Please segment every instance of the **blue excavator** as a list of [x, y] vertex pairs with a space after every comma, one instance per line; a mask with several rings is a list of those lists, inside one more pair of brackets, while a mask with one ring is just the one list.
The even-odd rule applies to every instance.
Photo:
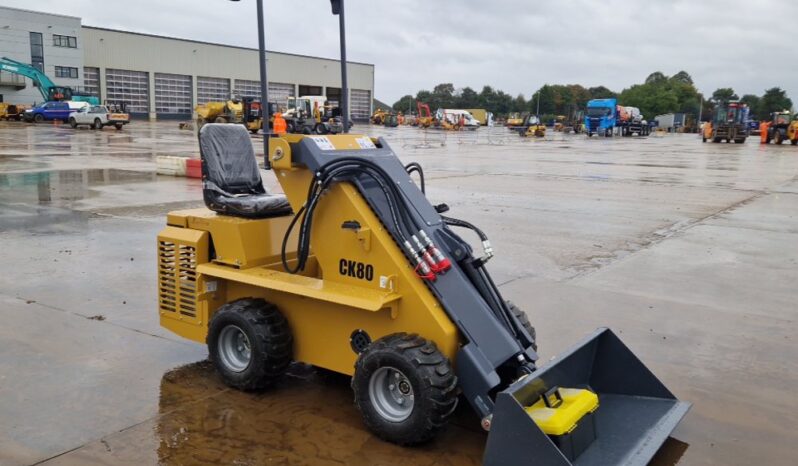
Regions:
[[86, 102], [92, 105], [99, 105], [100, 102], [98, 97], [74, 90], [70, 87], [57, 85], [45, 74], [34, 66], [27, 64], [5, 57], [0, 60], [0, 71], [3, 71], [24, 76], [30, 79], [39, 90], [43, 97], [44, 101], [77, 101]]

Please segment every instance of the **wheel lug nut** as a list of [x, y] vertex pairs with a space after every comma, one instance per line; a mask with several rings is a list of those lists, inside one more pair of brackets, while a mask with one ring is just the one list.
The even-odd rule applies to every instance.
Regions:
[[404, 404], [404, 398], [399, 398], [397, 401], [399, 405]]
[[388, 388], [390, 389], [388, 390], [393, 390], [395, 389], [395, 385], [393, 384], [389, 384]]

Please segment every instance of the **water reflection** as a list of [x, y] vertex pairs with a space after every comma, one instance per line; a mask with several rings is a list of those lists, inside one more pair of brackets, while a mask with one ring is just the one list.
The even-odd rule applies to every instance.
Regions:
[[16, 202], [25, 201], [31, 201], [34, 195], [39, 204], [46, 204], [56, 201], [76, 201], [92, 196], [91, 188], [96, 186], [155, 181], [157, 177], [156, 172], [114, 169], [86, 169], [84, 170], [69, 170], [0, 174], [0, 200]]
[[[155, 427], [158, 462], [163, 465], [215, 464], [256, 465], [270, 464], [425, 465], [480, 465], [487, 435], [479, 429], [472, 412], [462, 403], [449, 428], [431, 443], [419, 447], [405, 448], [383, 442], [366, 430], [354, 405], [348, 377], [317, 370], [309, 366], [295, 365], [277, 386], [262, 393], [246, 393], [226, 388], [221, 382], [209, 362], [203, 361], [174, 369], [163, 376], [160, 389], [159, 416]], [[687, 448], [687, 444], [670, 438], [664, 445], [652, 464], [659, 466], [676, 465]]]
[[163, 376], [161, 387], [158, 422], [154, 428], [158, 439], [158, 461], [163, 465], [210, 464], [260, 465], [265, 464], [329, 464], [374, 465], [381, 464], [480, 465], [486, 435], [476, 430], [472, 431], [455, 423], [431, 443], [416, 448], [404, 448], [381, 441], [366, 430], [354, 405], [348, 378], [318, 372], [308, 366], [296, 365], [277, 386], [262, 393], [247, 393], [224, 388], [208, 362], [201, 362], [174, 369]]

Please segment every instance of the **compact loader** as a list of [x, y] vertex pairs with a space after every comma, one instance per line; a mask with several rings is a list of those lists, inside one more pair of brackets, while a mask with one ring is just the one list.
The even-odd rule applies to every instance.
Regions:
[[[538, 366], [536, 334], [525, 313], [504, 298], [485, 267], [494, 252], [485, 233], [470, 223], [443, 215], [446, 204], [434, 205], [425, 197], [422, 167], [415, 163], [404, 166], [385, 140], [347, 134], [324, 136], [289, 135], [271, 138], [267, 158], [286, 195], [270, 195], [265, 191], [247, 131], [241, 125], [205, 124], [199, 132], [205, 208], [170, 212], [157, 240], [160, 324], [179, 335], [207, 345], [214, 366], [227, 385], [244, 390], [264, 389], [274, 383], [293, 362], [302, 362], [350, 376], [355, 404], [366, 426], [380, 438], [405, 446], [429, 441], [448, 421], [461, 399], [470, 405], [488, 434], [484, 463], [491, 465], [579, 465], [646, 464], [689, 408], [689, 403], [679, 401], [609, 329], [599, 329], [551, 361]], [[468, 230], [479, 236], [483, 249], [479, 255], [454, 230]], [[411, 172], [419, 172], [420, 186], [411, 179]]]
[[545, 137], [546, 127], [540, 120], [538, 116], [533, 114], [529, 114], [525, 119], [522, 125], [517, 129], [521, 137]]

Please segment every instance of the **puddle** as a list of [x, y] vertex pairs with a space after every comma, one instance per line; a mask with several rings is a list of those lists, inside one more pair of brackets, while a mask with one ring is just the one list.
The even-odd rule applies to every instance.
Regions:
[[420, 447], [404, 448], [380, 440], [366, 430], [354, 405], [349, 378], [296, 364], [278, 385], [262, 393], [246, 393], [224, 387], [209, 362], [204, 361], [175, 369], [165, 374], [161, 382], [159, 411], [161, 415], [152, 429], [156, 439], [158, 460], [162, 464], [346, 464], [359, 465], [392, 464], [459, 465], [480, 464], [486, 436], [474, 421], [465, 427], [459, 417], [471, 414], [467, 409], [460, 409], [456, 421], [433, 441]]
[[29, 201], [34, 197], [38, 200], [39, 204], [44, 204], [56, 201], [73, 201], [95, 196], [91, 188], [96, 186], [124, 184], [155, 181], [157, 177], [156, 173], [130, 170], [112, 169], [88, 169], [84, 170], [68, 170], [22, 173], [0, 174], [0, 199], [8, 202]]

